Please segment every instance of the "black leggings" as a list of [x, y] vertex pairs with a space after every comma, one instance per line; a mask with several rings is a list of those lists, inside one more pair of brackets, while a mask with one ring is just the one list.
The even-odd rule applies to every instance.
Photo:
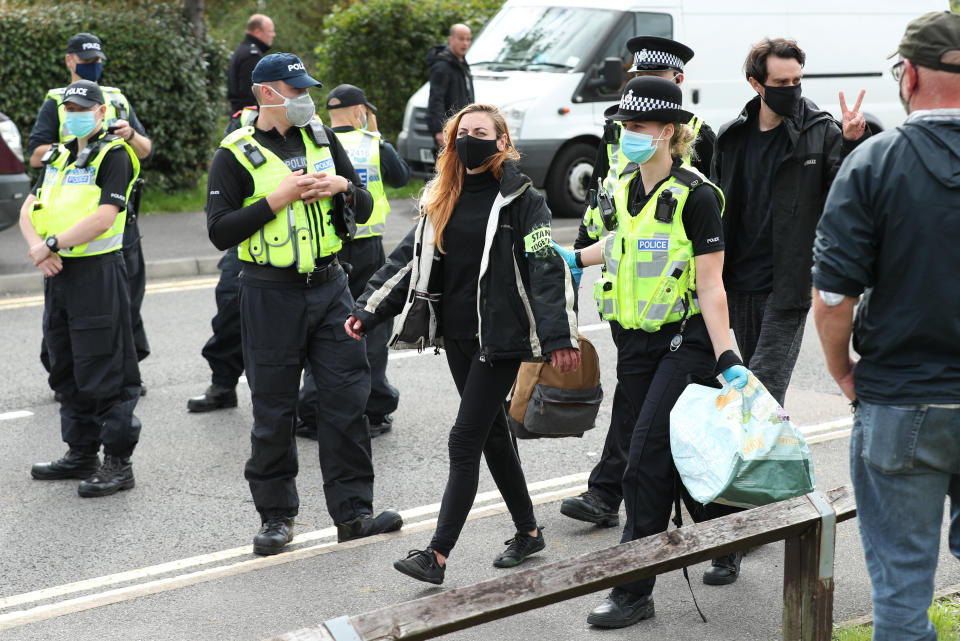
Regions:
[[447, 339], [444, 343], [448, 364], [461, 398], [458, 414], [449, 436], [448, 445], [450, 460], [449, 474], [440, 509], [437, 527], [429, 547], [447, 557], [456, 543], [477, 494], [481, 452], [485, 457], [489, 470], [509, 510], [518, 531], [529, 532], [537, 527], [532, 505], [521, 466], [509, 432], [504, 411], [504, 400], [516, 377], [520, 360], [503, 360], [484, 362], [479, 361], [479, 343], [476, 339], [466, 340]]

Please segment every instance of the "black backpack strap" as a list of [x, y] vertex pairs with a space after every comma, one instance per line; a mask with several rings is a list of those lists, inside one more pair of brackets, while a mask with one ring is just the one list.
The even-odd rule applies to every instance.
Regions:
[[701, 185], [705, 182], [704, 178], [698, 173], [682, 166], [676, 165], [671, 170], [671, 175], [680, 183], [692, 191], [692, 190]]

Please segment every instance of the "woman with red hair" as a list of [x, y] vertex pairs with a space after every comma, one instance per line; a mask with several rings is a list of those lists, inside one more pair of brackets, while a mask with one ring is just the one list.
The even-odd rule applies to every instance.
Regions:
[[514, 567], [545, 546], [541, 530], [537, 525], [523, 472], [507, 426], [503, 403], [523, 360], [549, 360], [562, 373], [580, 366], [574, 288], [570, 270], [551, 245], [551, 214], [543, 198], [515, 165], [519, 157], [500, 111], [492, 105], [471, 104], [452, 117], [444, 127], [445, 146], [438, 158], [435, 177], [425, 186], [420, 202], [420, 221], [371, 280], [344, 327], [356, 339], [377, 324], [399, 315], [390, 344], [399, 348], [443, 348], [462, 402], [448, 440], [450, 466], [435, 533], [429, 546], [393, 563], [397, 570], [416, 579], [436, 584], [442, 583], [448, 557], [459, 536], [477, 492], [482, 453], [511, 514], [517, 532], [494, 561], [496, 567]]

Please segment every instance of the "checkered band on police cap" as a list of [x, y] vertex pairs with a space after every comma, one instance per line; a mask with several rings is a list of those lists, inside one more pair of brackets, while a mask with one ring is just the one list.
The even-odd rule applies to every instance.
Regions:
[[635, 96], [631, 88], [622, 97], [620, 102], [619, 109], [623, 111], [640, 112], [645, 112], [668, 109], [682, 109], [682, 105], [668, 101], [649, 97]]
[[648, 49], [644, 48], [634, 53], [634, 66], [639, 69], [646, 67], [663, 67], [674, 68], [683, 71], [684, 65], [684, 61], [678, 56], [668, 52]]

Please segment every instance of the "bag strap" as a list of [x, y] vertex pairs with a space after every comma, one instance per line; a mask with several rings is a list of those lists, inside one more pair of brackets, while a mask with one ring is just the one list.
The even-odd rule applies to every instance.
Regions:
[[[674, 477], [674, 513], [673, 522], [677, 528], [682, 527], [681, 502], [681, 480], [679, 474], [675, 470]], [[682, 571], [683, 575], [687, 583], [695, 606], [697, 611], [704, 623], [707, 623], [707, 619], [699, 606], [690, 581], [687, 566], [683, 566]]]

